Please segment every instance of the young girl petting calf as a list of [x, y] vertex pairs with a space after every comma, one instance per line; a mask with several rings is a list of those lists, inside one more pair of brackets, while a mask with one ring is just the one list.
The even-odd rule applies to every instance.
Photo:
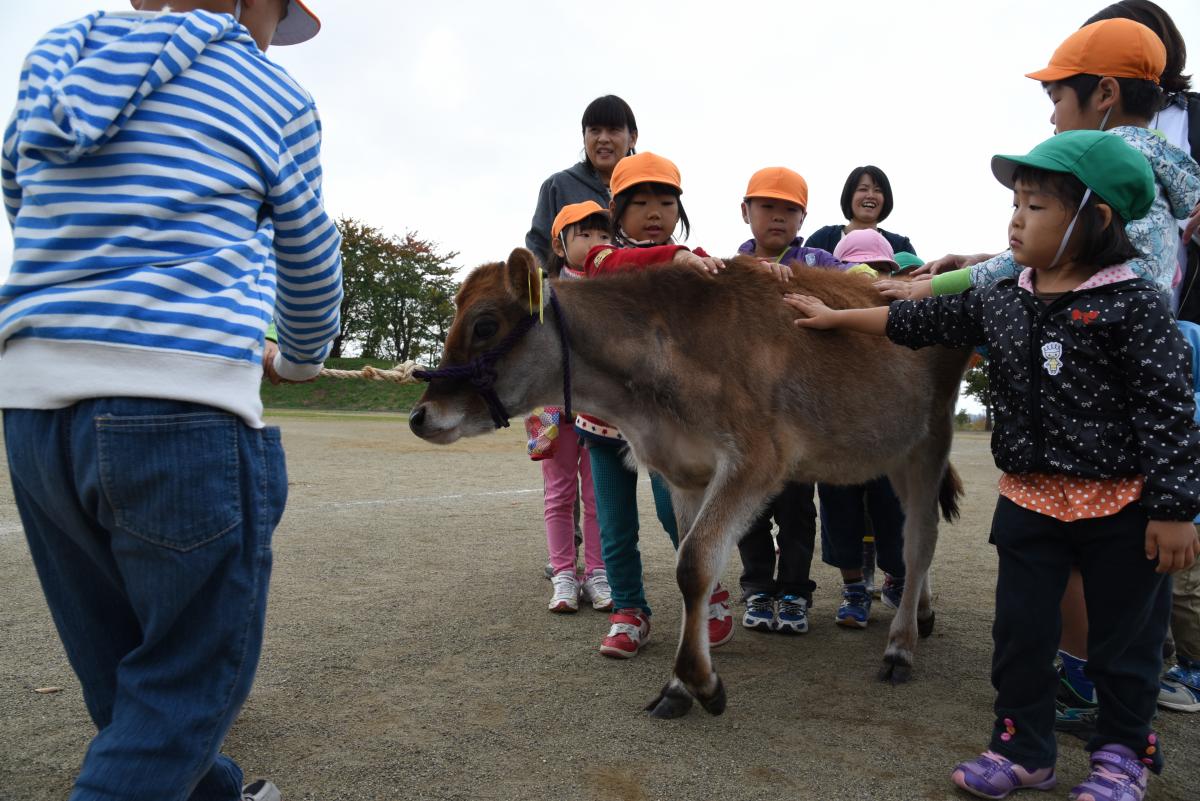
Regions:
[[[651, 610], [645, 596], [639, 547], [639, 527], [636, 500], [637, 472], [625, 464], [626, 442], [618, 429], [610, 423], [582, 413], [575, 423], [587, 444], [591, 461], [604, 561], [607, 569], [614, 609], [610, 631], [601, 644], [600, 653], [613, 658], [634, 658], [649, 637]], [[613, 244], [598, 244], [585, 256], [584, 271], [589, 278], [602, 274], [635, 271], [668, 264], [685, 265], [709, 275], [724, 266], [698, 248], [695, 252], [673, 242], [674, 233], [682, 222], [685, 238], [690, 226], [681, 201], [682, 189], [679, 170], [670, 160], [646, 151], [620, 160], [612, 174], [610, 211], [613, 222]], [[728, 591], [718, 584], [711, 595], [709, 610], [709, 640], [714, 648], [728, 641], [734, 631]], [[679, 534], [668, 488], [660, 476], [651, 473], [650, 479], [658, 518], [677, 548]]]
[[1017, 788], [1051, 789], [1055, 784], [1055, 654], [1060, 637], [1059, 603], [1073, 564], [1082, 572], [1090, 621], [1089, 668], [1099, 699], [1098, 731], [1089, 743], [1092, 774], [1069, 795], [1077, 801], [1142, 801], [1150, 772], [1162, 770], [1162, 746], [1152, 728], [1171, 593], [1167, 574], [1190, 567], [1200, 547], [1192, 520], [1200, 510], [1200, 429], [1194, 421], [1189, 350], [1157, 289], [1123, 264], [1136, 254], [1125, 235], [1125, 222], [1145, 216], [1155, 197], [1154, 177], [1146, 158], [1119, 138], [1096, 130], [1061, 132], [1023, 157], [996, 156], [992, 172], [1015, 193], [1009, 232], [1014, 259], [1027, 267], [1018, 277], [960, 295], [896, 302], [887, 308], [831, 310], [814, 297], [791, 295], [785, 300], [806, 315], [795, 323], [805, 328], [842, 328], [882, 335], [908, 347], [987, 345], [996, 419], [991, 448], [1003, 475], [990, 536], [999, 553], [992, 678], [997, 694], [990, 749], [953, 769], [952, 782], [980, 798], [1001, 799]]

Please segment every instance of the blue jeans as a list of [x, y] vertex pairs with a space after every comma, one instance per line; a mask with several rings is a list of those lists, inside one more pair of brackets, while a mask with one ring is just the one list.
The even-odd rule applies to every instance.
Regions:
[[229, 413], [191, 403], [137, 398], [102, 398], [55, 410], [4, 410], [5, 439], [15, 498], [48, 605], [98, 732], [88, 748], [70, 801], [233, 801], [240, 798], [242, 771], [218, 750], [252, 684], [262, 642], [271, 559], [270, 539], [283, 511], [287, 490], [286, 468], [278, 429], [254, 430]]

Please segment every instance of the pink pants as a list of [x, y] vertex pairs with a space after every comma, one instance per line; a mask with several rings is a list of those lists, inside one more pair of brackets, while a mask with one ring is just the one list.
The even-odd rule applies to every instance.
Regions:
[[582, 525], [586, 575], [590, 576], [595, 570], [604, 568], [601, 552], [599, 526], [597, 518], [589, 455], [572, 426], [564, 426], [557, 439], [553, 458], [541, 461], [544, 483], [544, 513], [550, 564], [555, 573], [575, 569], [574, 520], [574, 508], [577, 486], [582, 490]]

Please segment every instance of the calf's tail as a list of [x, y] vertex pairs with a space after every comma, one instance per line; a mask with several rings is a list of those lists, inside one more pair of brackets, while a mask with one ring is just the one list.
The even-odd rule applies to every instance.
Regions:
[[964, 489], [960, 476], [952, 465], [947, 463], [946, 469], [943, 475], [939, 489], [938, 499], [943, 519], [948, 522], [955, 522], [960, 516], [959, 499], [964, 495]]

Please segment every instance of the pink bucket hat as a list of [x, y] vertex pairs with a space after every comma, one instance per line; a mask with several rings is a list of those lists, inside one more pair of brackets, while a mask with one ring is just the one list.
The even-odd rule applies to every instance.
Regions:
[[891, 264], [893, 269], [899, 269], [892, 247], [880, 233], [873, 229], [858, 229], [846, 234], [839, 242], [833, 252], [835, 258], [851, 264], [885, 262]]

